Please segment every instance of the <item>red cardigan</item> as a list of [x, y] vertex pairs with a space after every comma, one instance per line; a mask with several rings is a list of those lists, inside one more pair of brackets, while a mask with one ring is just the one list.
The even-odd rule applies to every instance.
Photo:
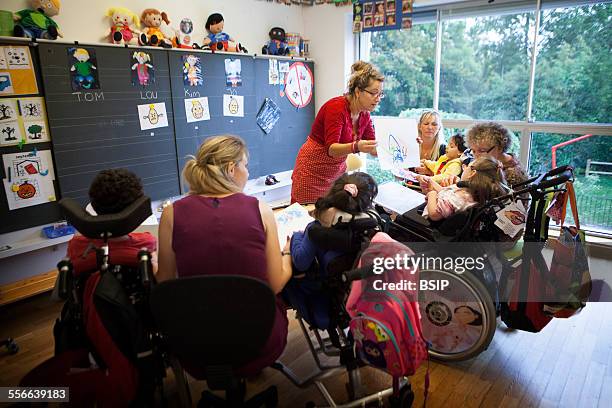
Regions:
[[[310, 135], [309, 137], [319, 144], [325, 146], [329, 151], [329, 146], [334, 143], [350, 143], [354, 141], [352, 131], [352, 125], [348, 98], [344, 96], [339, 96], [328, 100], [320, 109], [313, 123]], [[372, 141], [375, 137], [374, 129], [369, 112], [365, 111], [359, 113], [358, 122], [358, 127], [357, 140], [365, 139]]]

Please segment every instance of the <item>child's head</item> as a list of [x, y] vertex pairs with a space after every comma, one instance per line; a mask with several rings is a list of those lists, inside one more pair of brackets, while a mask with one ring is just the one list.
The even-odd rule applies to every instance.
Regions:
[[89, 192], [90, 201], [93, 208], [98, 215], [119, 213], [139, 198], [144, 195], [143, 188], [141, 181], [135, 174], [125, 169], [110, 169], [99, 172], [94, 179], [90, 187]]
[[455, 159], [460, 157], [463, 152], [467, 149], [465, 142], [464, 137], [460, 132], [450, 137], [448, 145], [447, 143], [446, 150], [445, 154], [449, 159]]
[[214, 13], [210, 15], [209, 16], [205, 24], [205, 29], [215, 34], [220, 33], [223, 29], [223, 25], [219, 23], [224, 23], [224, 19], [223, 16], [219, 13]]
[[479, 204], [483, 204], [489, 200], [509, 192], [501, 164], [495, 159], [491, 157], [485, 156], [476, 159], [469, 164], [464, 168], [461, 180], [468, 182], [468, 188], [473, 197]]
[[315, 205], [314, 217], [317, 218], [321, 212], [333, 207], [345, 212], [353, 214], [361, 213], [369, 209], [372, 205], [373, 200], [376, 196], [378, 192], [378, 188], [374, 179], [366, 173], [360, 172], [356, 172], [351, 174], [346, 173], [336, 180], [326, 195], [318, 199]]

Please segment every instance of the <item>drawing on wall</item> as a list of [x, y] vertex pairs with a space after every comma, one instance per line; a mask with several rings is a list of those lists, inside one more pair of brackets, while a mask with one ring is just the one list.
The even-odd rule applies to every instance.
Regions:
[[151, 104], [138, 105], [138, 110], [140, 125], [141, 130], [146, 130], [168, 126], [168, 122], [166, 110], [165, 103], [155, 103]]
[[279, 82], [279, 73], [278, 60], [274, 59], [269, 59], [268, 62], [269, 63], [268, 74], [269, 85], [277, 85]]
[[272, 129], [276, 124], [280, 118], [281, 111], [274, 101], [269, 98], [265, 98], [264, 102], [261, 108], [256, 117], [256, 122], [260, 127], [266, 134], [270, 133]]
[[244, 97], [239, 95], [233, 95], [223, 94], [223, 116], [240, 117], [244, 117], [244, 107], [243, 105], [244, 101]]
[[185, 86], [198, 86], [203, 84], [203, 80], [202, 67], [200, 58], [192, 54], [182, 55], [183, 67], [183, 78]]
[[44, 117], [44, 111], [42, 98], [35, 99], [19, 99], [19, 106], [22, 117], [25, 120], [39, 120]]
[[6, 167], [6, 177], [3, 181], [8, 206], [10, 210], [27, 207], [56, 200], [53, 182], [55, 177], [52, 166], [51, 151], [47, 150], [37, 151], [35, 148], [33, 151], [8, 154], [2, 155], [2, 161]]
[[155, 81], [155, 71], [150, 54], [140, 51], [135, 51], [132, 55], [131, 72], [132, 70], [132, 85], [137, 86], [135, 85], [147, 86], [153, 84]]
[[206, 120], [210, 120], [210, 115], [208, 101], [208, 97], [201, 97], [197, 98], [184, 99], [184, 103], [187, 123], [189, 123]]
[[14, 121], [15, 122], [7, 122], [0, 124], [0, 145], [11, 145], [18, 144], [23, 138], [22, 132], [18, 122]]
[[306, 106], [310, 103], [312, 97], [314, 82], [312, 73], [308, 66], [301, 62], [297, 62], [291, 65], [285, 79], [285, 93], [290, 102], [297, 108], [302, 108]]
[[8, 69], [31, 69], [29, 53], [28, 47], [6, 47], [5, 52]]
[[14, 99], [2, 99], [0, 102], [0, 122], [5, 121], [13, 121], [17, 119], [17, 112]]
[[241, 72], [241, 59], [225, 59], [226, 84], [229, 87], [236, 87], [242, 85]]
[[417, 133], [417, 123], [415, 119], [388, 117], [375, 117], [373, 121], [376, 131], [377, 151], [380, 165], [382, 169], [387, 170], [415, 167], [420, 164], [419, 149], [416, 139]]
[[95, 50], [92, 49], [78, 48], [71, 47], [67, 49], [70, 67], [71, 85], [73, 90], [77, 91], [93, 89], [99, 89], [99, 84], [97, 68], [97, 64]]
[[6, 72], [1, 72], [0, 75], [0, 95], [4, 94], [8, 95], [14, 93], [14, 90], [12, 82], [10, 73]]
[[23, 124], [26, 131], [28, 142], [40, 142], [48, 139], [48, 134], [46, 129], [45, 122], [27, 122]]
[[8, 69], [8, 66], [5, 53], [3, 48], [0, 48], [0, 69]]

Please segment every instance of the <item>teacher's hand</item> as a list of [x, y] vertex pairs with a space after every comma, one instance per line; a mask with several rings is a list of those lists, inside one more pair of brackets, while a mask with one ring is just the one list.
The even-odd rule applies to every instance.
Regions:
[[376, 148], [377, 144], [378, 143], [374, 140], [360, 140], [358, 143], [358, 151], [370, 154], [376, 156], [377, 154]]

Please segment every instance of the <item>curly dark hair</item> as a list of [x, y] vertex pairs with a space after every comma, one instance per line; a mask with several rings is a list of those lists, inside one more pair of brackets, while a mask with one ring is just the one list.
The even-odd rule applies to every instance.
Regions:
[[135, 174], [128, 170], [119, 168], [100, 171], [94, 179], [90, 187], [89, 192], [90, 201], [93, 208], [97, 214], [112, 214], [120, 212], [132, 203], [137, 199], [144, 195], [143, 188], [141, 181]]
[[[356, 172], [351, 174], [345, 173], [337, 179], [324, 197], [319, 198], [315, 204], [315, 217], [318, 218], [319, 214], [323, 211], [333, 207], [351, 214], [359, 214], [371, 208], [373, 200], [378, 193], [378, 187], [375, 180], [369, 174], [361, 172]], [[345, 184], [354, 184], [357, 188], [357, 196], [353, 197], [349, 192], [344, 189]]]
[[460, 152], [463, 153], [466, 149], [467, 151], [467, 146], [464, 137], [465, 136], [461, 133], [457, 133], [450, 137], [449, 142], [452, 141], [454, 142]]

